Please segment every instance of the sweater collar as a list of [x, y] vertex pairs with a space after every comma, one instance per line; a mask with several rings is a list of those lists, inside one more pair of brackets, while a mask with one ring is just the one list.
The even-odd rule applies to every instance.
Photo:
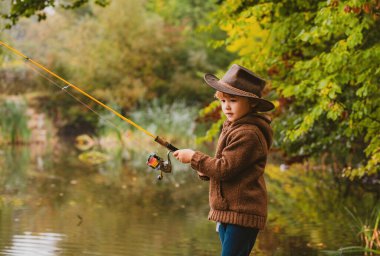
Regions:
[[267, 115], [254, 112], [255, 113], [250, 113], [233, 122], [226, 120], [223, 125], [223, 129], [229, 129], [236, 126], [243, 124], [257, 124], [257, 122], [263, 122], [263, 121], [270, 125], [271, 121], [271, 118]]
[[226, 120], [223, 125], [222, 133], [226, 134], [225, 133], [242, 125], [247, 125], [245, 124], [257, 126], [263, 134], [267, 142], [268, 148], [269, 148], [272, 143], [273, 137], [273, 133], [271, 127], [270, 128], [271, 119], [270, 117], [264, 114], [254, 113], [250, 113], [233, 122]]

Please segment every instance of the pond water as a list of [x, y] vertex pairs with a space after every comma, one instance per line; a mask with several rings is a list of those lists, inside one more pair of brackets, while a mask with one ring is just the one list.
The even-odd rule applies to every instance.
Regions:
[[[208, 183], [199, 180], [189, 167], [175, 162], [175, 174], [166, 175], [161, 182], [155, 179], [157, 174], [145, 165], [146, 155], [135, 152], [118, 152], [106, 163], [94, 166], [81, 162], [78, 157], [80, 152], [72, 147], [55, 146], [50, 148], [6, 147], [0, 149], [0, 255], [18, 256], [49, 255], [133, 255], [137, 256], [162, 255], [220, 255], [220, 246], [214, 223], [207, 221], [208, 205]], [[378, 194], [366, 192], [359, 186], [349, 188], [345, 185], [336, 183], [330, 174], [316, 171], [304, 171], [301, 167], [281, 172], [275, 164], [270, 164], [266, 175], [270, 197], [269, 218], [266, 229], [260, 233], [252, 255], [324, 255], [323, 250], [335, 250], [341, 247], [360, 244], [357, 235], [361, 225], [354, 221], [349, 212], [353, 213], [358, 219], [366, 219], [378, 203]]]

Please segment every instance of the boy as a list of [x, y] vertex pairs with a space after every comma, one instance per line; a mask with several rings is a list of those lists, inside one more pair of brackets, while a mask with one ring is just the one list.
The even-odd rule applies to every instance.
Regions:
[[217, 90], [215, 96], [220, 100], [223, 112], [227, 118], [223, 125], [222, 131], [219, 138], [215, 158], [201, 152], [188, 149], [176, 150], [173, 155], [183, 163], [191, 163], [191, 167], [197, 171], [201, 179], [210, 181], [209, 190], [209, 196], [210, 210], [208, 218], [217, 222], [217, 228], [222, 245], [222, 256], [242, 256], [249, 255], [254, 245], [258, 232], [265, 227], [267, 215], [267, 195], [265, 182], [263, 177], [267, 157], [272, 141], [272, 132], [269, 119], [258, 113], [272, 110], [275, 106], [270, 102], [260, 97], [265, 85], [265, 81], [244, 67], [234, 64], [220, 80], [212, 74], [206, 74], [204, 78], [207, 84]]

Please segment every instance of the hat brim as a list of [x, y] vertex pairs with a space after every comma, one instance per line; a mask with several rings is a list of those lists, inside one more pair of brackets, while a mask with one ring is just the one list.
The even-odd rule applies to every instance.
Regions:
[[205, 74], [204, 79], [207, 84], [216, 90], [225, 93], [233, 95], [248, 97], [254, 99], [258, 104], [256, 107], [258, 111], [263, 112], [265, 112], [273, 110], [275, 106], [274, 105], [273, 103], [267, 100], [261, 98], [253, 97], [255, 96], [250, 97], [245, 94], [240, 93], [232, 89], [225, 86], [215, 75], [211, 74]]

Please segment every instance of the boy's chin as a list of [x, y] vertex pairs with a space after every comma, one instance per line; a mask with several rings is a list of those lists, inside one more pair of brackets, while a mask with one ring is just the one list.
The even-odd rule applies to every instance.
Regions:
[[233, 115], [234, 116], [226, 116], [227, 120], [231, 122], [234, 122], [240, 119], [246, 115], [237, 116]]
[[226, 119], [229, 121], [234, 121], [234, 118], [231, 116], [226, 115]]

